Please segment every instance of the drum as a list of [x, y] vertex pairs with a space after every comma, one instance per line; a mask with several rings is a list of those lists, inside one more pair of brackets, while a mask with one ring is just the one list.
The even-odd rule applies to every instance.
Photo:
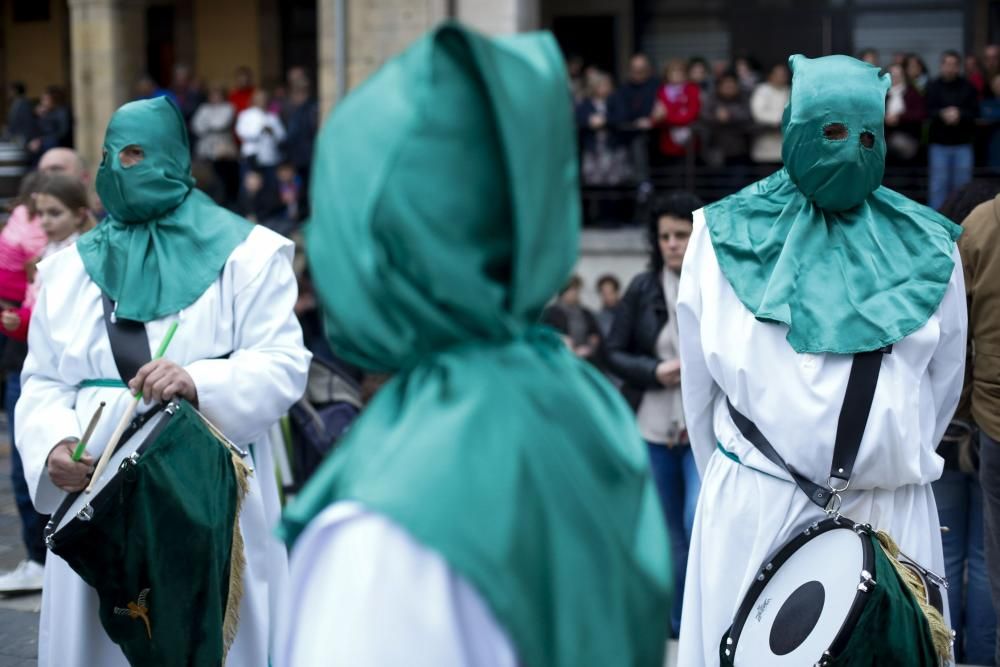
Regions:
[[[738, 609], [732, 627], [724, 634], [720, 650], [721, 664], [739, 667], [790, 667], [863, 664], [934, 665], [940, 664], [930, 633], [916, 599], [903, 582], [869, 525], [860, 525], [838, 516], [814, 523], [771, 556], [760, 569]], [[909, 559], [900, 558], [900, 564], [918, 574], [928, 598], [941, 611], [941, 594], [933, 575]], [[886, 662], [872, 659], [870, 651], [886, 651], [897, 658]], [[903, 628], [925, 628], [925, 633], [906, 632], [904, 637], [890, 636]], [[858, 663], [856, 655], [867, 656]], [[902, 647], [892, 645], [897, 639]]]
[[100, 477], [93, 485], [89, 492], [77, 492], [68, 494], [46, 525], [44, 534], [47, 547], [59, 555], [62, 546], [72, 543], [74, 537], [87, 530], [91, 522], [105, 513], [121, 484], [132, 477], [132, 471], [139, 458], [158, 437], [178, 408], [178, 404], [172, 403], [166, 406], [158, 405], [146, 413], [134, 419], [123, 435], [119, 445]]
[[93, 485], [90, 492], [69, 493], [44, 530], [47, 546], [98, 592], [100, 621], [111, 640], [119, 645], [131, 665], [220, 665], [235, 634], [241, 593], [244, 556], [238, 521], [241, 502], [249, 487], [250, 470], [239, 451], [191, 405], [181, 399], [133, 420], [100, 478]]

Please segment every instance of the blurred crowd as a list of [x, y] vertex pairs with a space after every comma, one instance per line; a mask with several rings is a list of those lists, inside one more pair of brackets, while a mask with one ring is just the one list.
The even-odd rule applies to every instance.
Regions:
[[[239, 67], [228, 84], [203, 84], [187, 65], [174, 66], [170, 86], [161, 86], [149, 75], [140, 76], [134, 85], [133, 100], [165, 96], [176, 103], [188, 127], [197, 186], [219, 203], [256, 222], [264, 223], [286, 234], [295, 229], [306, 215], [309, 174], [313, 145], [319, 125], [319, 109], [309, 74], [304, 67], [290, 67], [282, 84], [269, 90], [256, 84], [251, 68]], [[27, 97], [24, 84], [15, 83], [11, 85], [6, 137], [26, 149], [34, 167], [49, 148], [72, 146], [72, 116], [61, 89], [52, 85], [44, 91], [36, 104]]]
[[[667, 60], [659, 71], [648, 56], [639, 52], [630, 58], [625, 79], [616, 87], [612, 76], [572, 55], [567, 59], [581, 148], [581, 173], [584, 186], [637, 185], [640, 200], [652, 194], [650, 167], [681, 164], [720, 168], [732, 191], [754, 180], [752, 166], [781, 164], [781, 119], [790, 91], [789, 69], [783, 62], [765, 70], [751, 57], [710, 63], [701, 57]], [[1000, 45], [988, 45], [981, 54], [961, 55], [953, 50], [943, 53], [934, 76], [918, 54], [899, 52], [884, 60], [876, 49], [864, 49], [858, 57], [885, 70], [891, 80], [886, 102], [887, 163], [891, 166], [928, 168], [928, 203], [938, 209], [949, 194], [971, 180], [976, 165], [1000, 172]]]

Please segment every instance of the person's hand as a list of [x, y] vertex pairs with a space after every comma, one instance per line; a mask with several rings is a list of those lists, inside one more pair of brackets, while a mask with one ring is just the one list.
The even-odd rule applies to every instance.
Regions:
[[653, 124], [651, 118], [647, 117], [643, 117], [635, 120], [635, 127], [638, 129], [646, 130], [651, 128]]
[[674, 360], [661, 362], [656, 366], [656, 379], [665, 387], [675, 386], [680, 384], [680, 362], [678, 358]]
[[603, 114], [595, 113], [590, 116], [588, 121], [590, 129], [598, 129], [603, 128], [606, 124], [606, 119]]
[[15, 331], [21, 326], [21, 319], [17, 312], [10, 310], [4, 310], [0, 316], [0, 324], [8, 331]]
[[728, 110], [724, 107], [718, 107], [716, 110], [716, 120], [721, 123], [728, 123], [730, 119], [730, 115]]
[[47, 470], [50, 478], [57, 487], [68, 492], [82, 491], [89, 484], [94, 468], [94, 462], [92, 457], [86, 453], [77, 461], [72, 461], [72, 453], [77, 444], [78, 440], [74, 438], [61, 440], [50, 453], [47, 462]]
[[941, 113], [942, 120], [949, 125], [955, 125], [959, 123], [961, 116], [960, 110], [957, 107], [951, 106], [943, 109]]
[[197, 391], [193, 380], [184, 368], [167, 359], [160, 359], [149, 362], [140, 368], [135, 377], [128, 384], [130, 390], [134, 395], [141, 390], [144, 402], [149, 403], [155, 401], [169, 401], [178, 396], [186, 399], [193, 404], [197, 404]]
[[898, 114], [886, 114], [885, 119], [885, 125], [892, 127], [896, 126], [899, 122], [899, 118], [900, 118]]
[[41, 138], [36, 138], [31, 140], [27, 143], [27, 147], [30, 152], [38, 152], [41, 147]]
[[589, 358], [594, 353], [594, 349], [591, 345], [587, 344], [581, 344], [583, 345], [576, 346], [573, 350], [576, 355], [581, 358]]
[[667, 114], [667, 110], [663, 103], [657, 100], [654, 106], [653, 111], [650, 118], [652, 123], [658, 122], [666, 118]]

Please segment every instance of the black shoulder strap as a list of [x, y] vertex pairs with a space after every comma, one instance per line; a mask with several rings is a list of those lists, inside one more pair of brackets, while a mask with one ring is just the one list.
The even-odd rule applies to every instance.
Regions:
[[123, 382], [127, 383], [134, 378], [140, 368], [151, 360], [148, 338], [144, 323], [136, 321], [117, 318], [114, 314], [114, 308], [110, 298], [106, 293], [102, 293], [102, 302], [104, 314], [104, 319], [116, 367]]
[[[829, 482], [832, 486], [835, 478], [844, 482], [836, 487], [842, 491], [850, 480], [870, 412], [883, 356], [890, 348], [855, 354], [853, 360], [844, 401], [840, 413]], [[833, 494], [832, 488], [819, 485], [798, 473], [790, 467], [752, 421], [737, 411], [727, 399], [730, 416], [742, 435], [766, 457], [786, 472], [811, 501], [825, 509], [828, 505]]]
[[888, 353], [888, 349], [859, 353], [854, 355], [844, 400], [839, 417], [830, 477], [846, 482], [850, 480], [871, 409], [882, 361], [883, 354]]

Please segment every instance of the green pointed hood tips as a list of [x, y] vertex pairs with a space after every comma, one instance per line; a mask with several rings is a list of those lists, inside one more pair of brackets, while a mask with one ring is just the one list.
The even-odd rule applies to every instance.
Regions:
[[[847, 56], [830, 56], [812, 60], [796, 55], [789, 60], [793, 70], [791, 99], [785, 113], [783, 152], [787, 165], [773, 175], [703, 209], [719, 266], [741, 302], [761, 321], [788, 325], [787, 339], [796, 352], [852, 354], [891, 345], [922, 327], [938, 308], [954, 270], [954, 248], [962, 229], [931, 209], [880, 185], [884, 164], [884, 142], [882, 120], [886, 82], [877, 69]], [[847, 125], [848, 138], [837, 141], [824, 138], [823, 128], [832, 122]], [[874, 134], [871, 148], [862, 144], [862, 132]]]
[[580, 212], [578, 185], [574, 129], [564, 121], [571, 114], [558, 47], [551, 38], [534, 35], [485, 40], [456, 26], [444, 26], [389, 63], [340, 103], [319, 134], [313, 180], [312, 219], [306, 231], [310, 266], [322, 267], [326, 279], [317, 283], [333, 347], [360, 366], [392, 370], [407, 367], [435, 351], [470, 340], [505, 339], [535, 323], [548, 299], [568, 277], [577, 256]]
[[[187, 131], [179, 111], [169, 100], [163, 97], [127, 103], [113, 114], [106, 133], [102, 160], [95, 186], [109, 217], [78, 240], [77, 247], [89, 276], [115, 303], [118, 317], [145, 322], [177, 312], [193, 303], [217, 278], [233, 249], [247, 238], [253, 225], [219, 206], [193, 187]], [[145, 157], [140, 163], [125, 168], [118, 157], [122, 149], [133, 144], [142, 147]]]

